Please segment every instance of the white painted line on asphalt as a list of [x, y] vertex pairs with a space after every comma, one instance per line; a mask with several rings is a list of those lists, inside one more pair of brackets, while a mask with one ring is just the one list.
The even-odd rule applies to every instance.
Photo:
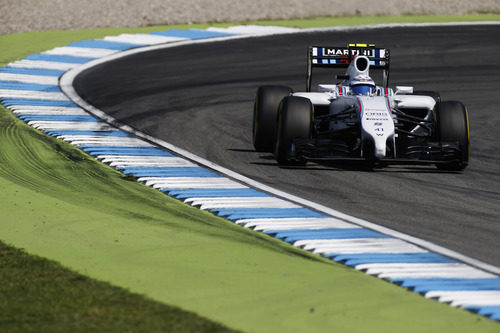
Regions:
[[67, 71], [68, 70], [80, 66], [80, 64], [72, 63], [56, 62], [37, 60], [20, 60], [8, 64], [10, 67], [21, 68], [47, 69], [51, 69]]
[[327, 228], [338, 229], [344, 229], [361, 228], [357, 225], [333, 218], [261, 218], [259, 219], [244, 219], [238, 220], [234, 223], [240, 224], [248, 228], [252, 228], [257, 231], [279, 230], [310, 229], [310, 230]]
[[175, 158], [173, 156], [168, 162], [136, 161], [132, 161], [126, 162], [120, 161], [108, 163], [111, 166], [119, 169], [127, 167], [147, 166], [162, 167], [193, 167], [198, 166], [190, 162], [181, 158]]
[[23, 109], [15, 110], [11, 111], [18, 116], [25, 115], [41, 115], [48, 116], [67, 115], [80, 116], [78, 115], [86, 116], [89, 114], [82, 109], [76, 108], [71, 108], [71, 110], [67, 110], [63, 111], [59, 110], [53, 110], [49, 111], [43, 110], [29, 110]]
[[431, 291], [426, 293], [425, 296], [427, 298], [437, 298], [441, 302], [450, 303], [451, 306], [459, 307], [476, 306], [500, 306], [500, 291], [496, 290], [480, 291]]
[[149, 45], [166, 43], [173, 42], [177, 42], [183, 40], [187, 40], [187, 38], [175, 37], [154, 35], [148, 34], [121, 34], [117, 36], [110, 36], [104, 37], [104, 40], [108, 41], [129, 43], [130, 44], [135, 44], [142, 45], [147, 44]]
[[81, 108], [76, 106], [72, 107], [49, 106], [27, 105], [12, 105], [7, 107], [9, 109], [14, 111], [12, 112], [23, 112], [28, 113], [32, 112], [36, 113], [49, 114], [52, 112], [68, 113], [71, 112], [83, 112], [83, 115], [87, 115], [90, 114]]
[[176, 167], [193, 167], [197, 165], [182, 158], [177, 157], [163, 156], [134, 156], [112, 155], [103, 155], [98, 157], [101, 162], [109, 164], [111, 166], [119, 168], [129, 166], [162, 166], [169, 167], [167, 166]]
[[187, 189], [219, 188], [235, 189], [238, 188], [246, 188], [248, 187], [239, 183], [223, 177], [141, 177], [137, 179], [140, 182], [145, 182], [146, 186], [151, 186], [158, 189], [164, 188]]
[[298, 208], [302, 207], [285, 200], [273, 197], [217, 197], [215, 198], [190, 198], [184, 201], [194, 206], [200, 206], [200, 209], [205, 210], [220, 208]]
[[25, 82], [24, 83], [46, 84], [49, 85], [58, 85], [58, 77], [54, 76], [38, 75], [20, 74], [8, 73], [0, 73], [0, 81]]
[[40, 91], [24, 90], [0, 89], [0, 95], [4, 98], [9, 98], [32, 99], [46, 100], [59, 101], [68, 101], [67, 97], [63, 94], [58, 92], [50, 92]]
[[382, 264], [376, 263], [374, 264], [364, 264], [355, 266], [355, 269], [366, 271], [367, 274], [372, 275], [378, 275], [382, 278], [388, 277], [393, 278], [413, 278], [432, 277], [436, 278], [440, 277], [469, 279], [476, 278], [486, 278], [497, 277], [494, 275], [461, 263], [386, 263]]
[[27, 123], [37, 129], [44, 130], [79, 130], [102, 131], [116, 131], [116, 128], [111, 126], [108, 124], [100, 122], [89, 122], [85, 123], [79, 122], [50, 121], [49, 121], [30, 121]]
[[48, 51], [42, 52], [43, 54], [58, 55], [64, 55], [80, 57], [100, 58], [120, 51], [115, 50], [105, 49], [89, 48], [77, 47], [67, 46], [62, 47], [58, 47]]
[[64, 140], [69, 142], [74, 145], [93, 145], [100, 146], [98, 145], [107, 146], [120, 146], [127, 147], [125, 146], [148, 147], [156, 147], [149, 143], [139, 139], [135, 138], [120, 137], [100, 136], [79, 136], [67, 135], [65, 136], [60, 136], [60, 138]]
[[396, 238], [357, 238], [353, 239], [336, 239], [304, 240], [300, 240], [293, 243], [294, 246], [301, 247], [314, 253], [321, 254], [333, 253], [342, 254], [380, 253], [423, 253], [427, 251], [417, 246]]

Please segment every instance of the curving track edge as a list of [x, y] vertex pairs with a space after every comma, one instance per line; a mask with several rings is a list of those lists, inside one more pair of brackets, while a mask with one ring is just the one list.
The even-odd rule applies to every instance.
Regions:
[[208, 210], [233, 222], [274, 236], [292, 244], [410, 289], [427, 297], [475, 312], [500, 322], [500, 269], [417, 238], [353, 217], [261, 184], [165, 142], [133, 130], [85, 102], [76, 93], [72, 85], [73, 79], [82, 71], [98, 64], [139, 52], [194, 43], [239, 38], [245, 38], [277, 33], [296, 33], [297, 29], [262, 27], [233, 27], [226, 29], [189, 30], [172, 30], [147, 34], [111, 36], [102, 40], [82, 41], [34, 55], [0, 68], [0, 101], [22, 120], [50, 135], [71, 143], [89, 154], [144, 183], [194, 206]]

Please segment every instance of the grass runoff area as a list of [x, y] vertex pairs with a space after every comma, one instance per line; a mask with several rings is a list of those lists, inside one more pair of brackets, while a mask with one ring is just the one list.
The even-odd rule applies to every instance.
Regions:
[[[303, 251], [268, 236], [251, 231], [184, 204], [121, 174], [66, 143], [47, 136], [29, 127], [2, 107], [0, 115], [0, 332], [50, 331], [207, 332], [238, 330], [252, 332], [498, 332], [499, 324], [486, 318], [427, 299], [386, 282]], [[0, 36], [0, 66], [23, 57], [75, 41], [125, 33], [146, 32], [174, 27], [157, 27], [38, 32]], [[472, 21], [500, 20], [500, 15], [434, 17], [430, 16], [322, 18], [308, 20], [256, 22], [252, 23], [305, 27], [403, 22]], [[174, 26], [178, 28], [200, 28], [233, 25], [220, 24]]]

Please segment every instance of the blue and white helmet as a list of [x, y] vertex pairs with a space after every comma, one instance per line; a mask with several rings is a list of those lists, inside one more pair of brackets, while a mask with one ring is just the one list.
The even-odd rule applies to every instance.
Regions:
[[355, 77], [350, 81], [351, 91], [353, 95], [363, 95], [368, 96], [374, 94], [376, 90], [376, 86], [374, 82], [369, 76], [365, 75], [359, 75]]

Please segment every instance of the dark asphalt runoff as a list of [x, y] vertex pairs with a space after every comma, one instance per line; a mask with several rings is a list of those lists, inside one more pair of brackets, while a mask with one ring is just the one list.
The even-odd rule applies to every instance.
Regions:
[[[128, 125], [265, 184], [352, 215], [432, 242], [466, 255], [500, 267], [500, 43], [500, 26], [468, 26], [385, 28], [344, 32], [319, 32], [265, 37], [183, 46], [130, 56], [95, 67], [79, 75], [75, 82], [75, 89], [86, 101]], [[297, 91], [305, 90], [306, 52], [308, 45], [343, 46], [351, 42], [367, 42], [391, 49], [391, 85], [411, 85], [420, 90], [434, 90], [440, 92], [443, 100], [461, 100], [469, 109], [472, 151], [469, 167], [462, 173], [439, 172], [434, 166], [392, 166], [374, 171], [363, 170], [356, 166], [343, 164], [325, 165], [311, 163], [305, 168], [291, 169], [278, 167], [271, 154], [255, 152], [251, 143], [253, 102], [257, 86], [267, 84], [285, 84]], [[334, 73], [320, 69], [314, 82], [333, 83]]]

